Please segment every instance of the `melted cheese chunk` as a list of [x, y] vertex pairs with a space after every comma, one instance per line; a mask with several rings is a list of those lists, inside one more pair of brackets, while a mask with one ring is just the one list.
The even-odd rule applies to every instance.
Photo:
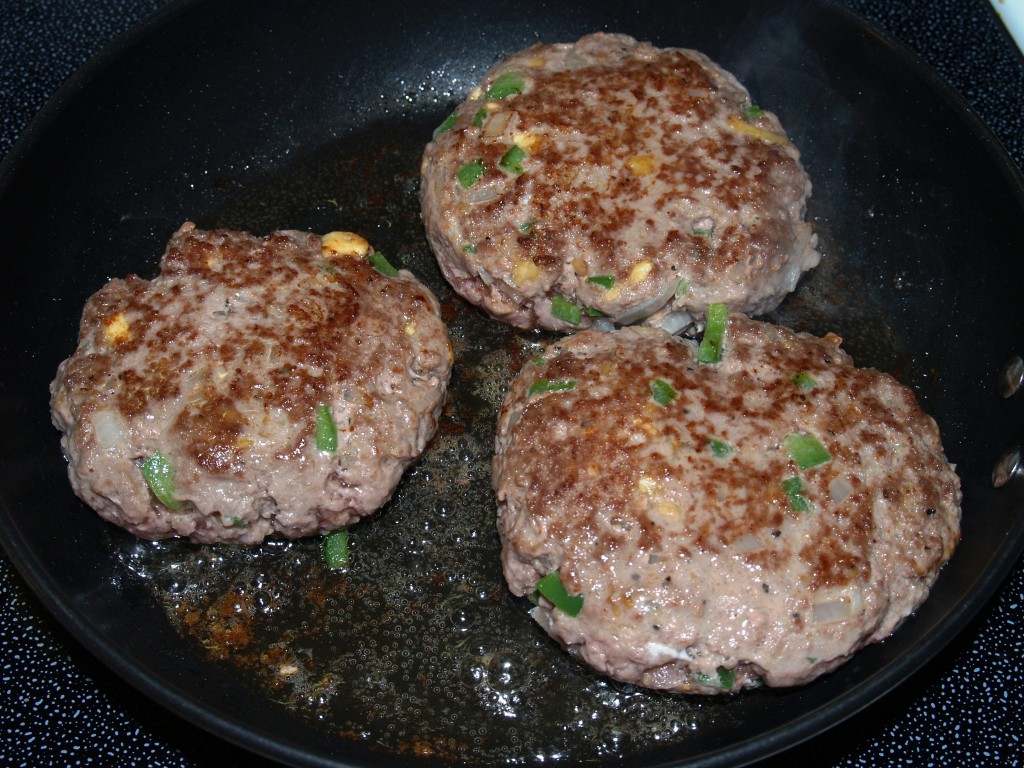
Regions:
[[651, 175], [656, 169], [656, 164], [653, 158], [649, 155], [639, 155], [630, 158], [626, 162], [627, 167], [637, 176]]
[[522, 287], [539, 278], [541, 274], [541, 270], [532, 259], [518, 259], [515, 263], [512, 276], [514, 284], [518, 287]]
[[132, 335], [130, 324], [123, 312], [119, 312], [104, 321], [103, 333], [105, 341], [109, 344], [118, 344], [130, 340]]
[[530, 132], [521, 132], [513, 135], [513, 143], [522, 149], [527, 152], [532, 152], [541, 138], [536, 133]]
[[646, 279], [650, 273], [653, 267], [652, 261], [646, 259], [637, 263], [632, 267], [628, 277], [629, 282], [635, 284], [639, 283]]
[[731, 128], [737, 132], [748, 135], [770, 144], [785, 144], [789, 143], [787, 137], [781, 134], [754, 126], [734, 116], [728, 117], [728, 123]]
[[326, 258], [366, 256], [370, 250], [370, 245], [366, 239], [355, 233], [342, 231], [335, 231], [322, 236], [322, 255]]

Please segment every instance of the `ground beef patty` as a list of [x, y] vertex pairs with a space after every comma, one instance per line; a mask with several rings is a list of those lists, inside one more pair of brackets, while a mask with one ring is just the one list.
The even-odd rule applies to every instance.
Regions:
[[864, 644], [884, 639], [922, 601], [959, 540], [959, 480], [944, 456], [936, 423], [920, 410], [911, 391], [886, 374], [854, 367], [835, 335], [817, 338], [732, 314], [721, 363], [699, 365], [694, 343], [652, 328], [636, 327], [603, 334], [589, 329], [553, 345], [515, 379], [499, 417], [494, 466], [504, 573], [514, 594], [531, 595], [539, 579], [555, 571], [570, 596], [583, 595], [582, 610], [574, 617], [542, 598], [532, 615], [558, 641], [590, 665], [616, 679], [681, 692], [716, 693], [761, 684], [785, 686], [803, 683], [837, 667]]
[[734, 77], [694, 50], [656, 48], [623, 35], [598, 33], [572, 44], [536, 45], [501, 62], [439, 128], [423, 157], [421, 199], [426, 232], [444, 275], [463, 297], [513, 326], [567, 331], [589, 326], [602, 314], [620, 324], [645, 323], [678, 330], [718, 301], [753, 315], [773, 309], [819, 259], [810, 225], [803, 220], [810, 183], [776, 116], [753, 105], [747, 91]]
[[[357, 235], [336, 232], [324, 237], [288, 230], [260, 238], [234, 231], [200, 231], [188, 222], [173, 236], [161, 261], [161, 274], [151, 282], [135, 276], [110, 281], [85, 305], [77, 351], [61, 364], [51, 388], [53, 421], [60, 430], [73, 490], [103, 517], [142, 537], [155, 539], [178, 535], [202, 542], [228, 541], [249, 545], [273, 534], [293, 538], [340, 528], [381, 507], [436, 429], [453, 359], [435, 296], [407, 271], [395, 272]], [[147, 472], [157, 485], [147, 485]]]

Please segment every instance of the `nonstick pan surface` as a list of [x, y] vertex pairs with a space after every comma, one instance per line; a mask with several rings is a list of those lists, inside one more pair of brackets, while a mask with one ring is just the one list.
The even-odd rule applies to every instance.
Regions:
[[[0, 203], [8, 275], [3, 287], [5, 383], [0, 526], [8, 554], [50, 610], [102, 661], [157, 701], [205, 729], [265, 756], [293, 765], [610, 763], [721, 766], [742, 764], [792, 746], [863, 708], [913, 674], [963, 627], [1000, 584], [1024, 546], [1021, 483], [992, 488], [990, 470], [1002, 447], [1020, 441], [1021, 404], [996, 396], [998, 372], [1024, 339], [1017, 298], [1022, 275], [1024, 194], [1019, 174], [957, 97], [916, 59], [832, 5], [816, 2], [589, 3], [576, 8], [540, 3], [324, 3], [187, 3], [90, 73], [50, 105], [1, 170]], [[541, 634], [501, 581], [489, 472], [494, 417], [507, 380], [545, 337], [497, 326], [459, 300], [441, 280], [422, 235], [416, 198], [420, 152], [432, 129], [497, 58], [537, 41], [567, 41], [598, 29], [626, 32], [658, 44], [699, 48], [739, 76], [758, 102], [781, 115], [815, 184], [810, 212], [825, 251], [824, 261], [771, 318], [802, 330], [839, 333], [858, 363], [890, 371], [912, 386], [937, 422], [964, 483], [963, 541], [926, 604], [885, 643], [865, 650], [843, 669], [806, 687], [709, 700], [655, 694], [611, 683], [581, 668]], [[384, 510], [352, 529], [354, 564], [340, 575], [321, 568], [316, 541], [270, 544], [253, 552], [138, 541], [103, 523], [73, 496], [47, 408], [47, 386], [60, 360], [72, 351], [82, 304], [107, 279], [133, 272], [151, 277], [166, 238], [185, 220], [262, 232], [277, 228], [357, 230], [439, 293], [457, 356], [450, 401], [437, 437]]]

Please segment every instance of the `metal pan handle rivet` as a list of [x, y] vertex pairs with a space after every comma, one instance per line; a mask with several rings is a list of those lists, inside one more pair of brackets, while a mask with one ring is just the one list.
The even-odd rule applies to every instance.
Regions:
[[1001, 397], [1008, 398], [1014, 395], [1020, 388], [1024, 380], [1024, 360], [1019, 356], [1013, 356], [1005, 365], [1000, 375], [998, 382], [998, 392]]
[[1022, 471], [1022, 455], [1020, 446], [1016, 446], [1005, 451], [996, 464], [992, 472], [991, 480], [994, 487], [1002, 487], [1014, 477], [1020, 475]]

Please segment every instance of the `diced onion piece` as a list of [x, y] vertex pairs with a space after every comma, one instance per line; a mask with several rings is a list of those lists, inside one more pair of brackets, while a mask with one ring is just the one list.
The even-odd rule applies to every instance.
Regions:
[[[672, 299], [675, 288], [673, 281], [661, 281], [657, 293], [649, 295], [646, 299], [630, 306], [629, 311], [616, 315], [616, 321], [623, 325], [628, 325], [648, 317], [652, 316]], [[616, 300], [621, 283], [619, 282], [604, 295], [609, 302]]]
[[120, 417], [111, 410], [99, 410], [92, 415], [91, 421], [97, 442], [103, 449], [110, 449], [122, 443], [125, 437], [124, 431]]
[[[679, 659], [689, 661], [693, 660], [689, 655], [685, 649], [679, 650], [664, 644], [653, 642], [649, 642], [647, 645], [648, 658], [649, 662], [653, 663], [662, 658]], [[658, 562], [653, 554], [650, 559], [650, 562]]]
[[501, 192], [500, 187], [490, 184], [471, 189], [466, 196], [466, 201], [473, 205], [476, 205], [488, 202], [495, 199], [500, 196]]
[[836, 504], [840, 504], [846, 500], [853, 492], [853, 486], [847, 478], [843, 476], [837, 476], [830, 481], [829, 486], [828, 485], [831, 501]]
[[693, 319], [689, 312], [685, 310], [677, 310], [668, 313], [658, 320], [657, 326], [661, 328], [668, 333], [674, 335], [685, 329], [693, 324]]
[[482, 135], [484, 138], [493, 139], [503, 135], [512, 117], [512, 113], [505, 111], [493, 113], [483, 121], [482, 130]]
[[764, 548], [764, 543], [753, 533], [747, 532], [742, 535], [733, 543], [736, 550], [742, 553], [749, 553], [759, 551]]
[[821, 603], [815, 603], [812, 607], [812, 614], [813, 620], [817, 623], [830, 623], [846, 619], [850, 614], [850, 607], [848, 602], [841, 600], [834, 600]]
[[862, 599], [860, 590], [853, 590], [852, 594], [839, 596], [833, 599], [817, 602], [812, 605], [812, 618], [814, 622], [824, 624], [843, 621], [852, 617], [861, 609]]

